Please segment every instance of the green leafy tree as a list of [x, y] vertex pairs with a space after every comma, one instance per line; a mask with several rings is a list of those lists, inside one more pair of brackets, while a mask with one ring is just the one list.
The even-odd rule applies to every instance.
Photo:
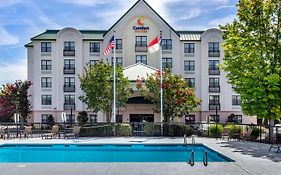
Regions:
[[237, 5], [238, 9], [238, 19], [232, 23], [222, 27], [225, 32], [224, 36], [225, 40], [224, 48], [225, 50], [225, 61], [221, 67], [228, 73], [227, 76], [230, 83], [234, 85], [235, 91], [241, 94], [241, 106], [244, 113], [251, 115], [255, 115], [259, 118], [271, 120], [281, 117], [281, 43], [281, 0], [240, 0]]
[[11, 84], [8, 83], [3, 85], [0, 89], [0, 121], [11, 122], [14, 114], [14, 113], [18, 112], [21, 116], [20, 121], [24, 121], [28, 118], [30, 113], [31, 113], [31, 104], [28, 98], [29, 97], [28, 92], [28, 90], [32, 83], [29, 81], [23, 81], [17, 80], [15, 83]]
[[[166, 69], [168, 70], [162, 72], [163, 78], [163, 82], [162, 86], [163, 90], [163, 116], [165, 122], [173, 121], [174, 117], [181, 117], [197, 110], [198, 105], [200, 105], [201, 100], [195, 96], [194, 90], [189, 87], [186, 82], [181, 76], [177, 75], [173, 75], [170, 70]], [[151, 75], [145, 80], [137, 80], [137, 87], [145, 98], [153, 102], [155, 105], [154, 111], [160, 114], [160, 71], [155, 72], [157, 73]]]
[[88, 115], [86, 111], [82, 111], [78, 113], [77, 119], [79, 124], [82, 125], [88, 121]]
[[[102, 63], [98, 63], [91, 67], [85, 68], [85, 73], [80, 77], [81, 87], [85, 95], [79, 97], [81, 101], [88, 105], [88, 108], [96, 112], [100, 111], [106, 113], [106, 122], [110, 122], [111, 120], [113, 104], [113, 66], [106, 64]], [[129, 87], [129, 80], [123, 76], [123, 70], [121, 66], [117, 66], [116, 69], [116, 99], [120, 107], [124, 107], [130, 95], [131, 95], [132, 91]]]

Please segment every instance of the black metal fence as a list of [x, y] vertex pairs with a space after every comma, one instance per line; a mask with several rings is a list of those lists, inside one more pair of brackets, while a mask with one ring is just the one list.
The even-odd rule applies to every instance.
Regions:
[[[202, 137], [211, 137], [220, 138], [226, 134], [228, 135], [228, 139], [235, 139], [252, 141], [281, 143], [281, 126], [254, 125], [227, 123], [229, 124], [217, 123], [166, 123], [148, 122], [138, 123], [86, 123], [82, 125], [79, 136], [82, 137], [107, 137], [136, 136], [155, 137], [159, 136], [172, 137], [179, 137], [195, 135]], [[72, 128], [79, 123], [24, 123], [20, 124], [10, 123], [0, 123], [0, 134], [1, 138], [11, 138], [38, 137], [42, 137], [43, 134], [52, 132], [51, 129], [53, 125], [59, 125], [59, 133], [57, 133], [59, 137], [64, 135], [65, 133], [72, 132]], [[31, 126], [31, 132], [26, 130], [26, 126]], [[227, 128], [227, 133], [226, 132], [225, 128]]]

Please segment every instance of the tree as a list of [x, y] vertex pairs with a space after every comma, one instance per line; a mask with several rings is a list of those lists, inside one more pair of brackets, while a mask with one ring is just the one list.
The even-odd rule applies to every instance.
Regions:
[[82, 111], [78, 113], [77, 119], [79, 124], [82, 125], [88, 121], [88, 115], [86, 111]]
[[281, 114], [280, 106], [281, 108], [281, 64], [281, 44], [280, 40], [281, 34], [281, 1], [277, 0], [240, 0], [238, 4], [238, 20], [236, 20], [232, 23], [222, 27], [225, 31], [224, 37], [226, 42], [224, 45], [225, 53], [224, 63], [221, 67], [228, 73], [227, 76], [230, 83], [234, 85], [235, 91], [241, 94], [241, 104], [243, 112], [250, 115], [255, 115], [261, 118], [271, 119], [280, 118]]
[[259, 118], [272, 120], [281, 117], [281, 57], [281, 8], [281, 0], [240, 0], [237, 5], [238, 9], [238, 19], [232, 23], [222, 27], [225, 31], [224, 37], [225, 41], [224, 47], [225, 51], [225, 57], [223, 65], [221, 67], [228, 73], [227, 76], [230, 83], [234, 85], [234, 88], [237, 93], [241, 94], [241, 106], [244, 113], [251, 115], [255, 115]]
[[[181, 117], [197, 110], [197, 108], [201, 101], [200, 99], [196, 97], [194, 91], [189, 87], [188, 87], [186, 82], [181, 76], [177, 75], [173, 75], [169, 69], [162, 72], [163, 78], [163, 82], [162, 86], [163, 90], [163, 114], [165, 122], [173, 121], [174, 117]], [[160, 72], [159, 70], [155, 73], [150, 76], [145, 80], [137, 80], [137, 87], [145, 98], [153, 102], [155, 105], [154, 111], [160, 114]], [[144, 85], [143, 82], [141, 82], [144, 81]]]
[[11, 84], [8, 83], [4, 85], [0, 88], [0, 120], [3, 121], [8, 122], [6, 121], [11, 122], [13, 117], [14, 113], [18, 112], [19, 113], [21, 117], [20, 119], [21, 121], [25, 121], [31, 112], [31, 104], [28, 98], [29, 97], [28, 92], [29, 87], [31, 86], [31, 82], [29, 81], [25, 81], [17, 80], [15, 83]]
[[[98, 63], [91, 67], [85, 68], [85, 73], [80, 77], [81, 87], [85, 95], [79, 97], [81, 101], [88, 105], [88, 109], [92, 109], [95, 113], [100, 111], [106, 113], [106, 121], [109, 122], [111, 121], [112, 110], [113, 106], [113, 66], [106, 64], [102, 63]], [[129, 88], [129, 80], [123, 76], [123, 70], [121, 66], [116, 66], [116, 98], [118, 103], [121, 107], [125, 106], [128, 99], [132, 92], [131, 88]]]

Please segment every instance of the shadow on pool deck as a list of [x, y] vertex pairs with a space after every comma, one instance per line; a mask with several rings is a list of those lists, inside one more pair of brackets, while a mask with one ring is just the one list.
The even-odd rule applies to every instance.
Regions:
[[281, 162], [281, 155], [280, 153], [276, 153], [276, 150], [271, 150], [271, 152], [269, 152], [270, 145], [268, 144], [254, 142], [242, 141], [223, 141], [219, 143], [221, 147], [227, 147], [235, 149], [231, 152], [238, 152], [245, 155], [250, 155], [254, 157], [266, 159], [268, 159], [274, 162]]

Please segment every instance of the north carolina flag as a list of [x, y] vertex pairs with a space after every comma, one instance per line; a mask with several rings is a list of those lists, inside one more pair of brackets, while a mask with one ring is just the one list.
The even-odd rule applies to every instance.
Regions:
[[158, 36], [151, 41], [147, 47], [150, 54], [151, 54], [159, 50], [160, 50], [161, 39], [160, 35]]

